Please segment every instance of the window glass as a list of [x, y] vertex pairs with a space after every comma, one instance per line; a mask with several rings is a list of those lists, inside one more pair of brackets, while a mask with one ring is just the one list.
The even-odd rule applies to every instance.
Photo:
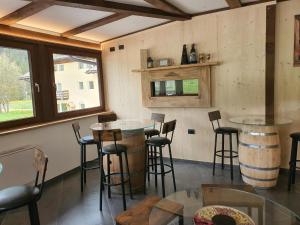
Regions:
[[9, 48], [0, 46], [0, 122], [11, 121], [20, 119], [31, 118], [35, 116], [33, 99], [32, 80], [32, 74], [30, 66], [30, 55], [28, 51], [23, 49]]
[[[55, 82], [56, 84], [60, 83], [62, 87], [62, 94], [58, 95], [58, 89], [56, 95], [57, 104], [62, 106], [57, 108], [58, 113], [78, 110], [98, 107], [100, 106], [99, 87], [97, 59], [95, 58], [75, 56], [76, 55], [57, 54], [53, 54], [53, 58], [54, 66], [58, 63], [63, 70], [54, 73]], [[88, 84], [89, 89], [93, 89], [92, 93], [85, 88], [83, 84]], [[81, 69], [80, 63], [90, 66]]]
[[192, 79], [188, 80], [175, 80], [159, 81], [155, 81], [151, 82], [151, 86], [152, 90], [151, 92], [153, 97], [157, 96], [197, 96], [199, 93], [199, 80], [197, 79]]
[[94, 82], [93, 81], [89, 81], [89, 89], [94, 89]]

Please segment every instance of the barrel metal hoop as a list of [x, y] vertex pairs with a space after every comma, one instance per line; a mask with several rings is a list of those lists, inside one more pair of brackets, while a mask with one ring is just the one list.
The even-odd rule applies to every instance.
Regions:
[[274, 136], [279, 134], [276, 132], [264, 133], [266, 132], [261, 132], [247, 131], [243, 131], [242, 133], [246, 135], [257, 136]]
[[248, 179], [252, 180], [266, 182], [271, 181], [275, 181], [278, 179], [276, 178], [266, 178], [268, 179], [264, 178], [256, 178], [248, 176], [242, 173], [242, 176]]
[[246, 147], [257, 149], [264, 149], [266, 148], [271, 149], [275, 149], [280, 147], [279, 144], [272, 145], [268, 145], [254, 144], [247, 144], [240, 141], [239, 144]]
[[279, 166], [270, 168], [267, 168], [257, 167], [246, 164], [240, 162], [240, 166], [247, 168], [258, 170], [264, 171], [268, 171], [279, 170], [280, 167]]

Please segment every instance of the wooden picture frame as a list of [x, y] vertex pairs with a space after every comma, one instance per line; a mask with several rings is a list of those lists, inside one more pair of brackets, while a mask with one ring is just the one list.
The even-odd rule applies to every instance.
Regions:
[[300, 66], [300, 15], [296, 15], [295, 18], [294, 35], [294, 66]]

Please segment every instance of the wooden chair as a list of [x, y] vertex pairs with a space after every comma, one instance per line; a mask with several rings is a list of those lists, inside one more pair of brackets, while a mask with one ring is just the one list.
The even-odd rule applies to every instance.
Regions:
[[44, 152], [39, 149], [35, 147], [31, 147], [33, 148], [22, 149], [15, 151], [10, 151], [0, 155], [0, 158], [4, 157], [8, 157], [21, 152], [30, 150], [34, 151], [34, 168], [36, 172], [35, 181], [33, 186], [29, 185], [21, 185], [9, 187], [1, 190], [0, 193], [0, 213], [16, 209], [25, 206], [27, 206], [29, 210], [30, 221], [31, 225], [40, 225], [39, 216], [37, 205], [37, 201], [41, 198], [43, 191], [44, 184], [47, 168], [48, 161], [48, 157], [44, 153]]
[[[94, 138], [98, 145], [100, 156], [100, 165], [103, 166], [103, 156], [106, 155], [107, 157], [107, 175], [105, 175], [105, 179], [101, 176], [104, 174], [101, 174], [100, 179], [100, 211], [102, 211], [102, 191], [105, 183], [108, 187], [108, 198], [111, 198], [111, 186], [121, 185], [122, 190], [123, 204], [124, 211], [126, 208], [125, 187], [125, 183], [128, 182], [129, 186], [130, 197], [132, 198], [132, 192], [130, 175], [128, 159], [127, 152], [127, 147], [121, 144], [117, 144], [117, 142], [122, 140], [122, 134], [120, 129], [112, 129], [108, 130], [100, 130], [98, 131], [94, 130], [93, 133]], [[119, 163], [120, 173], [110, 173], [110, 155], [117, 155], [119, 158]], [[122, 156], [124, 154], [125, 158], [127, 174], [128, 179], [125, 182], [124, 176], [123, 165], [123, 161]], [[111, 176], [120, 176], [121, 178], [120, 183], [111, 183]], [[112, 142], [114, 143], [109, 145], [103, 146], [103, 142]], [[108, 182], [104, 183], [104, 181], [105, 180]]]
[[[233, 158], [239, 157], [238, 156], [238, 151], [233, 151], [232, 142], [232, 135], [235, 134], [237, 138], [237, 145], [238, 147], [239, 139], [239, 130], [235, 128], [231, 127], [221, 127], [219, 121], [221, 117], [220, 111], [212, 111], [214, 112], [209, 112], [208, 115], [215, 133], [215, 143], [214, 150], [213, 171], [213, 175], [215, 175], [215, 171], [216, 157], [220, 157], [222, 160], [222, 169], [224, 169], [224, 161], [225, 157], [230, 159], [231, 179], [232, 181], [233, 179]], [[224, 145], [225, 145], [224, 138], [225, 135], [229, 135], [230, 146], [230, 150], [225, 150]], [[221, 150], [217, 150], [217, 138], [219, 134], [222, 135], [222, 146]], [[225, 153], [229, 153], [229, 155], [225, 155]], [[214, 125], [217, 124], [217, 126]]]
[[[81, 179], [81, 192], [83, 192], [84, 186], [85, 183], [86, 185], [86, 171], [100, 168], [100, 164], [99, 166], [89, 166], [87, 165], [86, 156], [86, 146], [89, 145], [96, 145], [96, 143], [94, 140], [93, 136], [89, 135], [85, 136], [82, 137], [80, 133], [80, 127], [79, 122], [74, 122], [72, 125], [73, 130], [78, 144], [79, 144], [80, 148], [80, 159]], [[99, 152], [98, 154], [98, 161], [99, 159]]]

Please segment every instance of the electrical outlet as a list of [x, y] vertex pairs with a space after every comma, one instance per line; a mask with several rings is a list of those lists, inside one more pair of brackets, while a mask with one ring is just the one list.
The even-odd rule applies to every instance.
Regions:
[[115, 51], [115, 47], [110, 47], [110, 52], [114, 52]]
[[195, 129], [188, 129], [188, 134], [195, 134]]
[[125, 46], [124, 48], [124, 45], [119, 45], [118, 48], [119, 46], [119, 50], [124, 50]]

